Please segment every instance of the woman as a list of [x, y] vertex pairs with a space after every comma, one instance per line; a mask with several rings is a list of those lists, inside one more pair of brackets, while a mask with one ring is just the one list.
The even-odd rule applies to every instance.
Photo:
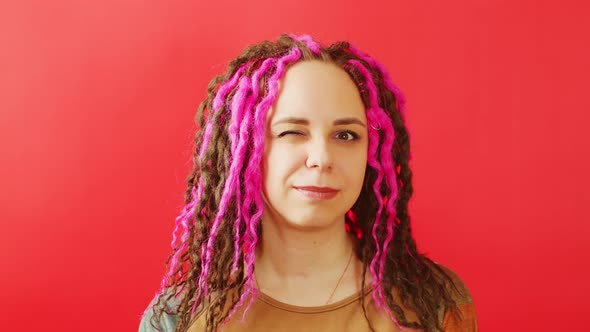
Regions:
[[229, 65], [226, 73], [210, 82], [208, 97], [199, 108], [194, 167], [189, 178], [184, 212], [178, 217], [167, 268], [160, 290], [143, 315], [140, 331], [371, 331], [477, 331], [473, 304], [466, 288], [454, 273], [418, 252], [411, 231], [407, 205], [412, 193], [409, 139], [403, 116], [403, 96], [377, 62], [344, 41], [323, 48], [308, 36], [283, 35], [275, 42], [265, 42], [249, 47]]

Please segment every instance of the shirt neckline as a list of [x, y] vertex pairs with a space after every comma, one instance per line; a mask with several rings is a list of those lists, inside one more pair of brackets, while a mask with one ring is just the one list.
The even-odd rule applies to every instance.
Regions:
[[331, 311], [344, 307], [359, 300], [362, 294], [366, 295], [372, 291], [373, 285], [369, 284], [370, 285], [366, 285], [363, 291], [360, 290], [353, 294], [336, 302], [327, 305], [317, 306], [301, 306], [289, 304], [279, 301], [273, 298], [259, 290], [258, 298], [263, 302], [276, 308], [286, 311], [298, 313], [319, 313]]

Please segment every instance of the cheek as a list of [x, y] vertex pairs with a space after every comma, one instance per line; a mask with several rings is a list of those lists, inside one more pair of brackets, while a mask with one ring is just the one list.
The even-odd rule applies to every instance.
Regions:
[[285, 185], [289, 185], [288, 181], [290, 177], [297, 169], [302, 162], [300, 157], [296, 150], [286, 147], [276, 146], [269, 149], [268, 152], [263, 159], [263, 167], [262, 165], [263, 176], [267, 190], [274, 191], [275, 192]]
[[367, 166], [366, 161], [361, 158], [354, 160], [354, 162], [350, 163], [348, 168], [347, 169], [349, 179], [352, 179], [353, 183], [362, 183], [364, 180], [364, 176], [366, 169]]
[[342, 169], [346, 177], [355, 181], [357, 180], [361, 182], [364, 175], [367, 164], [367, 153], [366, 149], [361, 148], [355, 151], [347, 150], [342, 152], [340, 156], [340, 169]]

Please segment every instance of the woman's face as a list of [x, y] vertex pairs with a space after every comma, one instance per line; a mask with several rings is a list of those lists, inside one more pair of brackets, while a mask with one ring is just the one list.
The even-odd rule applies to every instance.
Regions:
[[279, 96], [267, 116], [265, 149], [262, 167], [266, 217], [299, 229], [321, 228], [343, 222], [345, 214], [356, 201], [362, 188], [367, 161], [368, 137], [365, 109], [356, 85], [344, 70], [333, 64], [319, 61], [302, 61], [290, 67], [279, 84]]

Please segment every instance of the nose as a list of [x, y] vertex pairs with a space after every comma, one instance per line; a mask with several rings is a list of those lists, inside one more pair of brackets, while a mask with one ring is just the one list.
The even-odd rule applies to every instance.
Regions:
[[306, 164], [307, 168], [318, 168], [320, 171], [331, 170], [333, 165], [333, 156], [328, 143], [323, 139], [318, 139], [310, 141], [308, 149], [308, 154]]

